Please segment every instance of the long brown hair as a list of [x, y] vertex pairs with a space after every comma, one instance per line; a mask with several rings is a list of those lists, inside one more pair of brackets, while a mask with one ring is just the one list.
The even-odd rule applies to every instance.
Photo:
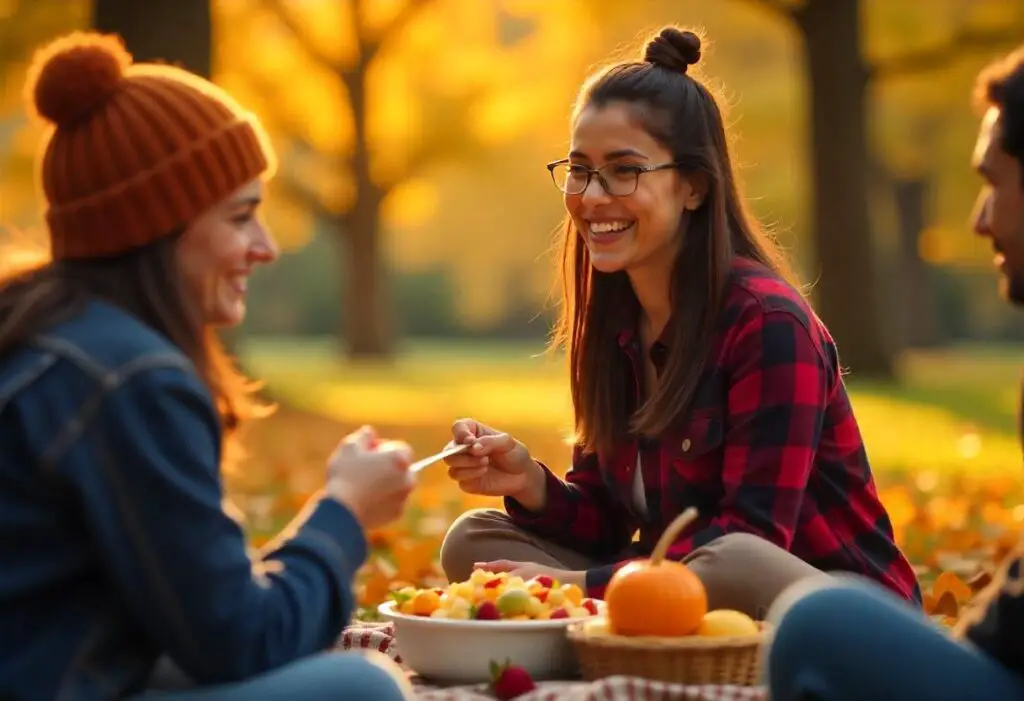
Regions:
[[585, 82], [575, 105], [574, 121], [586, 107], [600, 108], [614, 101], [631, 104], [650, 135], [670, 152], [684, 174], [704, 176], [709, 188], [702, 204], [679, 224], [686, 230], [674, 261], [670, 293], [672, 312], [664, 333], [671, 350], [657, 386], [643, 404], [635, 408], [629, 364], [617, 344], [619, 310], [639, 307], [626, 272], [602, 273], [592, 268], [588, 249], [568, 217], [563, 225], [560, 262], [561, 312], [552, 337], [552, 347], [567, 347], [577, 442], [587, 451], [612, 452], [631, 434], [658, 436], [684, 419], [705, 368], [733, 258], [737, 255], [765, 264], [791, 281], [793, 277], [779, 249], [746, 210], [734, 177], [722, 112], [710, 90], [685, 70], [699, 58], [700, 40], [696, 35], [669, 26], [647, 45], [644, 60], [621, 62], [601, 70]]
[[255, 397], [256, 386], [242, 374], [225, 351], [215, 331], [204, 322], [195, 304], [186, 293], [175, 256], [175, 248], [182, 232], [178, 231], [145, 246], [115, 257], [52, 261], [42, 257], [0, 270], [0, 357], [52, 326], [77, 314], [90, 299], [97, 298], [115, 305], [165, 336], [189, 358], [210, 392], [220, 416], [224, 440], [223, 465], [228, 466], [242, 454], [235, 439], [242, 420], [269, 414], [271, 408], [262, 404]]

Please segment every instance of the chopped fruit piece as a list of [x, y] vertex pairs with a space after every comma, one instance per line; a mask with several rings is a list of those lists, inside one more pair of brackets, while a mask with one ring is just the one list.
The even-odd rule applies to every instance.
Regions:
[[428, 616], [440, 607], [441, 597], [438, 593], [431, 589], [421, 591], [412, 599], [412, 610], [415, 615], [419, 615]]
[[549, 576], [545, 575], [538, 575], [535, 579], [536, 582], [549, 589], [556, 586], [555, 580]]
[[525, 613], [530, 600], [530, 596], [525, 590], [519, 589], [509, 589], [497, 599], [496, 604], [498, 609], [503, 616], [510, 617]]
[[484, 601], [479, 607], [476, 612], [476, 620], [500, 620], [500, 614], [498, 609], [494, 602], [488, 601]]

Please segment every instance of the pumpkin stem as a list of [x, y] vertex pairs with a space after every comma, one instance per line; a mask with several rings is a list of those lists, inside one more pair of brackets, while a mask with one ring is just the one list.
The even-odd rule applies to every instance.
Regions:
[[659, 565], [664, 558], [668, 548], [676, 539], [679, 535], [691, 522], [697, 518], [698, 512], [695, 507], [689, 507], [676, 517], [665, 530], [657, 542], [650, 558], [652, 565]]

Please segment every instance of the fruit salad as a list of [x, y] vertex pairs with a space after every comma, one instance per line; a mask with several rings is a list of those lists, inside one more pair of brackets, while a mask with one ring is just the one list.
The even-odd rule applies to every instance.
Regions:
[[595, 601], [584, 596], [580, 587], [574, 584], [562, 584], [548, 576], [540, 576], [527, 580], [504, 572], [494, 573], [482, 570], [475, 570], [468, 581], [451, 583], [447, 588], [418, 589], [410, 586], [392, 592], [391, 596], [397, 603], [398, 612], [406, 615], [463, 620], [504, 620], [515, 621], [583, 618], [598, 615], [599, 609]]

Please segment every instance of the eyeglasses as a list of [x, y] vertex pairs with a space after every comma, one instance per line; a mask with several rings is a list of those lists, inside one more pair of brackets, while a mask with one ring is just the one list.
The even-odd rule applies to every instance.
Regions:
[[565, 194], [576, 195], [583, 193], [589, 185], [592, 177], [596, 175], [600, 184], [609, 195], [619, 197], [631, 195], [637, 190], [640, 174], [679, 167], [677, 162], [656, 165], [616, 164], [607, 164], [596, 170], [583, 165], [570, 163], [567, 158], [546, 164], [556, 187]]

